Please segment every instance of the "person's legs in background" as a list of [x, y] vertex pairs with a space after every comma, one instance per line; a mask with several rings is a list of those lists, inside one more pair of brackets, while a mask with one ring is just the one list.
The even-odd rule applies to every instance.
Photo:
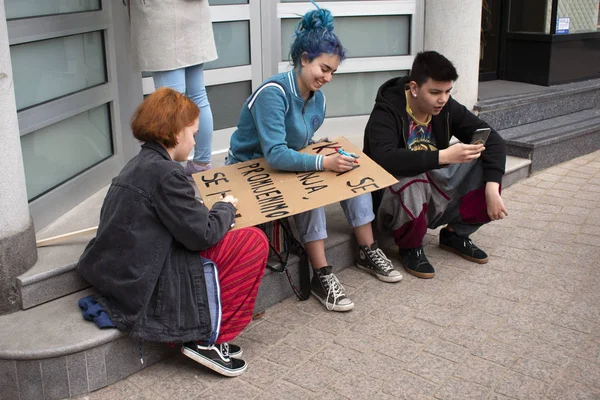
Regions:
[[155, 88], [166, 86], [184, 94], [189, 98], [199, 107], [200, 111], [198, 133], [195, 138], [196, 142], [194, 149], [194, 153], [193, 162], [187, 162], [185, 169], [186, 175], [191, 176], [191, 174], [204, 171], [211, 168], [212, 137], [213, 135], [213, 118], [205, 87], [203, 71], [203, 64], [188, 67], [170, 71], [158, 71], [152, 72]]
[[195, 138], [196, 142], [194, 149], [193, 163], [188, 163], [190, 167], [186, 168], [186, 172], [193, 173], [207, 170], [211, 168], [211, 160], [213, 129], [213, 117], [205, 85], [203, 69], [203, 63], [185, 68], [186, 95], [199, 107], [200, 111], [198, 133]]
[[[185, 95], [186, 91], [186, 87], [185, 70], [184, 68], [174, 70], [166, 71], [155, 71], [151, 72], [153, 78], [155, 89], [162, 87], [167, 87], [177, 91]], [[180, 163], [182, 165], [184, 164]]]
[[185, 69], [181, 68], [181, 69], [172, 70], [168, 71], [159, 71], [151, 72], [154, 82], [155, 88], [168, 87], [181, 93], [184, 94], [186, 93]]

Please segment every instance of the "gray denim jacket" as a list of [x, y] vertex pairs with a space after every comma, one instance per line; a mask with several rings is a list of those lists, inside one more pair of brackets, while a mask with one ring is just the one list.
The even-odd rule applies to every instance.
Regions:
[[155, 142], [144, 143], [141, 152], [131, 160], [113, 181], [102, 206], [97, 236], [90, 241], [79, 261], [77, 268], [82, 277], [101, 293], [97, 300], [106, 310], [115, 325], [135, 338], [158, 342], [182, 342], [207, 338], [212, 333], [201, 251], [215, 245], [227, 232], [234, 220], [235, 208], [229, 203], [219, 202], [209, 211], [195, 196], [194, 190], [184, 175], [182, 167], [171, 159], [166, 150]]

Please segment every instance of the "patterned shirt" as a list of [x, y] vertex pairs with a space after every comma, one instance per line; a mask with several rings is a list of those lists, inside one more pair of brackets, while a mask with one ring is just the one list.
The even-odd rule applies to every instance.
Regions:
[[432, 133], [431, 116], [430, 114], [425, 122], [418, 121], [414, 116], [413, 112], [409, 105], [409, 97], [408, 90], [405, 91], [406, 99], [406, 110], [408, 115], [409, 129], [407, 144], [408, 149], [412, 151], [433, 151], [437, 150], [437, 145], [434, 137]]
[[435, 139], [432, 133], [432, 126], [430, 121], [426, 126], [416, 122], [409, 116], [409, 124], [408, 147], [411, 151], [433, 151], [437, 150], [436, 143]]

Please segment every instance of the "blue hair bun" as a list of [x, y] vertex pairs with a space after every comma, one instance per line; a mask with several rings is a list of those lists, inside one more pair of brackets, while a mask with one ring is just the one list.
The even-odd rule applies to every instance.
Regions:
[[302, 16], [296, 28], [294, 35], [295, 39], [290, 48], [290, 57], [293, 65], [297, 68], [300, 64], [304, 53], [310, 62], [315, 58], [324, 53], [338, 55], [341, 61], [345, 59], [345, 51], [339, 39], [334, 32], [334, 18], [330, 11], [326, 9], [322, 9], [312, 0], [310, 1], [317, 9], [308, 12]]
[[307, 12], [302, 18], [297, 27], [296, 34], [303, 30], [309, 31], [310, 30], [318, 30], [322, 29], [331, 32], [334, 30], [334, 18], [330, 11], [326, 9], [321, 9], [317, 5], [318, 9]]

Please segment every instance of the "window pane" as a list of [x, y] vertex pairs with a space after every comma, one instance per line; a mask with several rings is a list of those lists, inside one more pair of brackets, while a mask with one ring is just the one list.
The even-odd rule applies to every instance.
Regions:
[[69, 13], [89, 11], [96, 10], [100, 10], [100, 0], [4, 0], [5, 10], [7, 19], [23, 18], [27, 17], [42, 16]]
[[21, 142], [26, 180], [28, 199], [32, 200], [112, 155], [113, 151], [109, 108], [107, 104], [95, 108], [21, 137]]
[[[346, 49], [346, 54], [348, 58], [357, 57], [396, 56], [409, 54], [410, 34], [410, 16], [372, 16], [350, 17], [339, 17], [335, 19], [335, 31]], [[282, 48], [281, 52], [283, 61], [289, 60], [289, 51], [293, 38], [294, 31], [299, 19], [282, 19], [281, 31], [282, 35]]]
[[237, 124], [241, 109], [245, 101], [252, 94], [251, 82], [248, 81], [234, 83], [210, 86], [207, 87], [207, 93], [213, 114], [214, 124], [214, 129], [216, 130], [238, 126]]
[[213, 23], [213, 30], [219, 58], [212, 62], [205, 64], [205, 70], [212, 69], [237, 66], [250, 64], [250, 48], [249, 21], [236, 21], [234, 22], [227, 22]]
[[526, 1], [518, 0], [511, 0], [510, 4], [509, 23], [509, 31], [514, 32], [541, 33], [550, 33], [550, 17], [552, 0], [530, 0]]
[[248, 0], [209, 0], [209, 5], [213, 6], [216, 5], [225, 5], [244, 4], [248, 4]]
[[384, 82], [392, 78], [407, 75], [407, 71], [387, 71], [383, 72], [375, 72], [359, 73], [339, 74], [335, 75], [331, 82], [324, 86], [322, 90], [327, 99], [326, 108], [326, 117], [334, 117], [360, 115], [367, 115], [371, 113], [375, 101], [375, 97], [378, 89]]
[[[559, 0], [557, 14], [557, 33], [559, 33], [559, 27], [562, 28], [562, 33], [573, 33], [594, 32], [599, 29], [600, 21], [598, 16], [599, 12], [599, 0]], [[547, 20], [550, 21], [550, 15], [548, 14]]]
[[19, 110], [28, 107], [100, 84], [107, 81], [105, 65], [105, 59], [102, 32], [92, 32], [83, 34], [11, 46], [10, 49], [15, 89], [16, 103]]

